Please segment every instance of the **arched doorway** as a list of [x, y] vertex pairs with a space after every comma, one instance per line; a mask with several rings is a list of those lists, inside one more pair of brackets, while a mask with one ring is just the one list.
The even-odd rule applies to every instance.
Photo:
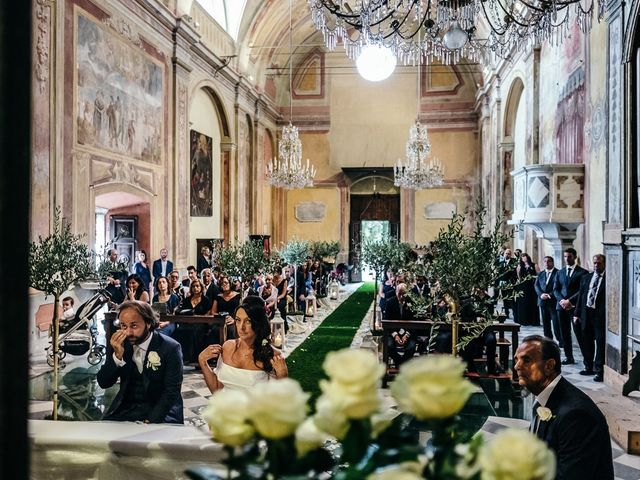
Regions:
[[368, 272], [363, 270], [360, 260], [360, 245], [367, 238], [375, 239], [384, 237], [399, 238], [400, 234], [400, 191], [393, 183], [393, 174], [391, 169], [374, 170], [364, 169], [345, 169], [345, 173], [354, 180], [350, 188], [349, 257], [349, 264], [353, 266], [351, 270], [350, 280], [356, 282], [368, 279]]
[[103, 256], [107, 248], [117, 248], [121, 260], [126, 261], [130, 268], [137, 259], [137, 253], [144, 250], [147, 256], [147, 260], [151, 262], [151, 207], [148, 200], [130, 192], [118, 191], [110, 191], [95, 196], [95, 225], [94, 250]]

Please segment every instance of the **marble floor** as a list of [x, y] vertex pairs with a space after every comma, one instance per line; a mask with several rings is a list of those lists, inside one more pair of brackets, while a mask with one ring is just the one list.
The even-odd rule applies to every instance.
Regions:
[[[523, 396], [519, 388], [512, 386], [510, 379], [498, 378], [473, 379], [477, 389], [462, 414], [471, 429], [481, 428], [485, 436], [490, 436], [502, 428], [511, 427], [527, 428], [533, 399]], [[104, 390], [97, 386], [94, 378], [100, 366], [90, 366], [85, 356], [72, 357], [68, 355], [65, 359], [66, 365], [61, 373], [60, 386], [60, 414], [67, 418], [75, 420], [100, 420], [105, 405], [110, 403], [117, 390], [117, 386]], [[50, 401], [52, 382], [51, 368], [47, 365], [45, 355], [41, 354], [32, 356], [30, 368], [31, 382], [30, 401], [30, 418], [42, 419], [51, 414], [52, 402]], [[182, 390], [185, 412], [185, 422], [206, 430], [200, 414], [207, 403], [210, 393], [203, 380], [200, 371], [191, 366], [185, 366]], [[298, 333], [286, 335], [285, 356], [292, 351], [346, 298], [358, 288], [361, 284], [348, 284], [341, 288], [339, 301], [323, 300], [317, 311], [317, 317], [307, 319]], [[616, 480], [640, 480], [640, 457], [627, 454], [612, 440]], [[579, 375], [582, 365], [579, 348], [573, 345], [577, 364], [563, 367], [563, 376], [583, 390], [597, 390], [611, 388], [603, 383], [595, 383], [592, 378]], [[370, 323], [373, 312], [370, 308], [353, 340], [352, 347], [380, 350], [370, 331]], [[520, 340], [527, 335], [541, 333], [541, 327], [521, 327]], [[388, 390], [384, 390], [385, 395], [389, 397]]]

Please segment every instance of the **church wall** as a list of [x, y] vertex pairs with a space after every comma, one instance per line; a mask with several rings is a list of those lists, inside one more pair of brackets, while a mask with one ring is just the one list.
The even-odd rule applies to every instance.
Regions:
[[339, 207], [340, 201], [340, 193], [338, 188], [317, 186], [312, 189], [289, 190], [287, 194], [287, 207], [286, 226], [287, 236], [285, 241], [295, 238], [302, 240], [321, 241], [340, 241], [341, 211]]

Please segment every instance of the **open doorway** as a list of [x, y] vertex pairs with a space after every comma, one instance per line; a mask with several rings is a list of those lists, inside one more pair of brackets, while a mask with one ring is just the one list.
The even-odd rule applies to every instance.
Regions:
[[[379, 242], [389, 238], [390, 234], [390, 222], [386, 220], [363, 220], [361, 223], [361, 230], [360, 237], [363, 244], [369, 241]], [[362, 281], [375, 281], [375, 274], [376, 273], [361, 265], [361, 277]]]
[[137, 259], [137, 252], [144, 250], [147, 255], [147, 262], [151, 260], [150, 253], [151, 242], [150, 213], [150, 205], [148, 201], [136, 195], [125, 192], [110, 192], [95, 196], [95, 232], [94, 245], [95, 251], [104, 256], [107, 248], [117, 248], [120, 261], [124, 261], [130, 268]]

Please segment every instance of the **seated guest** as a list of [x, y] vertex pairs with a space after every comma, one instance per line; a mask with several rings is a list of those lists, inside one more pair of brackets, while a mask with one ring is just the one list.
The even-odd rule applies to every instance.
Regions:
[[[167, 314], [173, 314], [180, 301], [180, 299], [173, 293], [169, 292], [169, 283], [167, 277], [161, 276], [156, 279], [156, 288], [157, 292], [153, 298], [153, 304], [159, 303], [162, 304], [166, 304]], [[157, 331], [166, 335], [171, 336], [175, 329], [175, 324], [168, 321], [161, 321], [159, 323]]]
[[285, 334], [288, 330], [288, 326], [287, 324], [286, 313], [287, 302], [288, 284], [287, 279], [279, 272], [275, 272], [273, 276], [273, 286], [277, 291], [276, 306], [281, 317], [285, 323]]
[[189, 295], [181, 301], [177, 311], [178, 314], [199, 315], [207, 315], [212, 305], [210, 300], [203, 294], [203, 287], [202, 282], [198, 279], [194, 279], [189, 286]]
[[[415, 336], [409, 331], [402, 329], [392, 332], [387, 344], [389, 356], [394, 362], [395, 366], [399, 368], [401, 364], [413, 357], [416, 351], [417, 344]], [[383, 319], [398, 320], [412, 320], [414, 316], [408, 304], [406, 295], [408, 289], [406, 284], [402, 283], [396, 287], [396, 295], [386, 301], [386, 307], [383, 313]]]
[[[188, 294], [190, 285], [194, 280], [199, 279], [196, 269], [193, 265], [187, 266], [187, 277], [182, 280], [182, 285], [183, 295], [181, 296], [186, 297]], [[203, 295], [205, 293], [203, 289]]]
[[175, 270], [170, 273], [168, 278], [169, 280], [169, 288], [171, 292], [177, 296], [181, 301], [184, 297], [184, 293], [180, 281], [180, 272]]
[[[215, 344], [209, 345], [199, 354], [198, 361], [207, 385], [212, 393], [222, 388], [237, 390], [247, 390], [258, 383], [289, 376], [286, 363], [280, 352], [272, 347], [269, 340], [271, 331], [265, 308], [264, 302], [257, 296], [247, 296], [234, 313], [234, 326], [237, 334], [235, 339], [226, 341], [223, 345]], [[216, 368], [212, 369], [207, 361], [218, 358]]]
[[217, 285], [213, 280], [214, 278], [211, 269], [206, 268], [201, 272], [203, 286], [205, 294], [212, 302], [215, 298], [220, 292], [220, 291]]
[[268, 317], [270, 319], [274, 318], [276, 309], [276, 304], [278, 296], [278, 292], [277, 288], [273, 284], [273, 278], [270, 274], [265, 276], [264, 285], [261, 285], [258, 290], [258, 295], [265, 303], [265, 307], [267, 311]]
[[120, 381], [120, 386], [117, 394], [104, 416], [103, 420], [124, 421], [141, 421], [147, 423], [183, 423], [183, 404], [181, 394], [181, 388], [183, 377], [182, 353], [179, 344], [171, 338], [153, 331], [157, 324], [157, 316], [149, 304], [137, 301], [126, 301], [117, 308], [120, 327], [110, 338], [111, 353], [97, 374], [98, 385], [105, 390]]
[[109, 306], [114, 308], [125, 300], [125, 293], [127, 273], [118, 262], [118, 251], [114, 248], [112, 248], [107, 251], [107, 259], [105, 260], [106, 270], [109, 272], [106, 279], [107, 283], [106, 290], [110, 297]]
[[132, 301], [135, 300], [144, 302], [149, 304], [149, 294], [147, 290], [144, 285], [144, 283], [140, 276], [136, 274], [131, 274], [127, 279], [126, 283], [127, 287], [126, 296], [126, 300]]
[[[553, 340], [537, 335], [525, 337], [523, 343], [517, 348], [514, 367], [518, 375], [519, 384], [535, 395], [536, 400], [533, 407], [530, 431], [547, 443], [549, 447], [556, 454], [557, 468], [556, 480], [614, 480], [614, 474], [610, 434], [605, 418], [594, 402], [581, 390], [562, 377], [559, 347]], [[539, 406], [550, 411], [551, 418], [542, 418], [539, 413]]]
[[226, 316], [225, 323], [227, 326], [227, 338], [235, 338], [235, 333], [233, 329], [233, 325], [234, 321], [231, 315], [239, 305], [241, 296], [239, 292], [232, 290], [229, 278], [225, 276], [220, 276], [220, 283], [221, 293], [217, 295], [213, 302], [210, 312], [210, 314], [215, 315], [221, 314]]
[[[486, 366], [488, 375], [495, 375], [498, 371], [496, 360], [497, 341], [494, 330], [486, 329], [470, 341], [460, 352], [460, 356], [467, 362], [467, 372], [478, 372], [474, 359], [481, 356], [486, 350]], [[473, 296], [463, 300], [460, 314], [462, 323], [473, 323], [485, 321], [485, 315], [492, 315], [494, 308], [487, 293], [481, 289], [476, 289]], [[466, 336], [471, 334], [470, 330], [461, 325], [457, 338], [462, 339]]]

